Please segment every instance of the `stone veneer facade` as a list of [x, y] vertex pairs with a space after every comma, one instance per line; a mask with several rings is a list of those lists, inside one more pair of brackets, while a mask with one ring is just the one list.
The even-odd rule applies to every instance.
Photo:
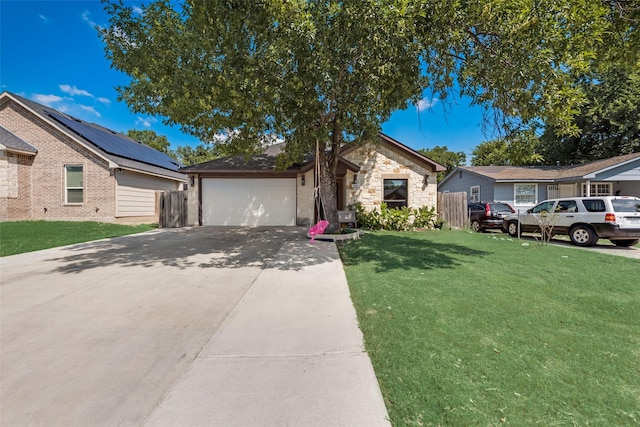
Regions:
[[[383, 199], [383, 187], [384, 179], [407, 179], [408, 192], [407, 203], [410, 208], [417, 208], [427, 206], [437, 206], [437, 184], [435, 171], [419, 166], [416, 162], [402, 154], [400, 150], [395, 150], [384, 144], [376, 145], [372, 143], [368, 143], [343, 156], [348, 160], [361, 168], [357, 176], [357, 184], [353, 185], [353, 173], [348, 171], [344, 181], [345, 201], [345, 207], [360, 202], [366, 211], [379, 210]], [[428, 177], [425, 184], [425, 178], [428, 174]]]

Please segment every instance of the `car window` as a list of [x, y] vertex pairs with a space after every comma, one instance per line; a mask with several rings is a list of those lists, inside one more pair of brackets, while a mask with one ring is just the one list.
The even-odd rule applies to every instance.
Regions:
[[546, 201], [537, 205], [532, 209], [532, 213], [551, 212], [554, 204], [554, 201]]
[[606, 206], [604, 200], [600, 199], [587, 199], [582, 201], [584, 205], [586, 210], [590, 212], [605, 212], [606, 210]]
[[478, 204], [469, 204], [469, 209], [473, 211], [484, 211], [484, 205]]
[[494, 203], [490, 205], [492, 211], [501, 212], [512, 212], [512, 208], [508, 205], [503, 203]]
[[561, 213], [573, 213], [577, 212], [577, 205], [576, 201], [572, 200], [560, 200], [556, 208], [556, 212]]
[[614, 212], [640, 212], [640, 199], [612, 199], [611, 201], [613, 208]]

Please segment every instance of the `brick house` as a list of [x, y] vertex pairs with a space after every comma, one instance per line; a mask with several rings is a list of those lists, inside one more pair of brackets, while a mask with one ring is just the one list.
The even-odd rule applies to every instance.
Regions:
[[179, 164], [167, 156], [126, 136], [94, 124], [82, 121], [9, 92], [2, 92], [0, 96], [0, 221], [17, 220], [84, 220], [126, 223], [156, 221], [156, 191], [180, 190], [187, 181], [186, 176], [179, 172]]
[[[276, 158], [285, 144], [279, 144], [267, 148], [264, 153], [247, 159], [240, 156], [222, 158], [180, 169], [190, 177], [188, 223], [192, 225], [234, 225], [247, 226], [270, 225], [308, 225], [315, 222], [314, 178], [315, 170], [313, 156], [309, 156], [301, 163], [283, 171], [275, 171]], [[383, 202], [392, 207], [406, 206], [414, 208], [437, 205], [436, 173], [446, 168], [384, 134], [379, 134], [378, 140], [361, 145], [348, 144], [342, 149], [337, 171], [337, 201], [339, 211], [358, 202], [367, 210], [379, 209]]]

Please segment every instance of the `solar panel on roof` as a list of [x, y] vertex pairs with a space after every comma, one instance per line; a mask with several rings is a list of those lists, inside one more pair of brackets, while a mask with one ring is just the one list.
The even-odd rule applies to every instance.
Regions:
[[90, 125], [52, 112], [47, 113], [57, 121], [73, 131], [107, 153], [113, 155], [174, 171], [178, 171], [178, 169], [181, 165], [175, 160], [165, 154], [151, 148], [143, 144], [133, 141], [122, 136]]

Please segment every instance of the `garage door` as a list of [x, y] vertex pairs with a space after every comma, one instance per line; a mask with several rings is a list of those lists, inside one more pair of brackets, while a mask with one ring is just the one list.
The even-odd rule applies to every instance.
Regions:
[[296, 178], [260, 179], [233, 179], [207, 178], [202, 180], [202, 217], [203, 225], [266, 226], [295, 226], [296, 214]]

